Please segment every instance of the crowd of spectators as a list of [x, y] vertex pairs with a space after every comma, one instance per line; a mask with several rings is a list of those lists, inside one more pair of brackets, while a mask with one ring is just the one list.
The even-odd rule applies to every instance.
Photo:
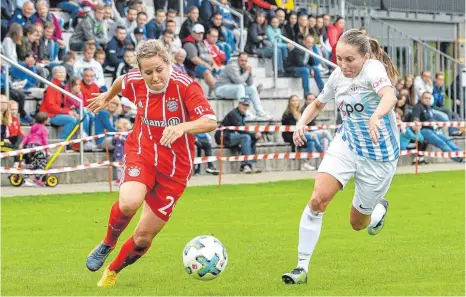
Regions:
[[[136, 107], [124, 98], [114, 98], [106, 109], [95, 115], [86, 111], [87, 100], [97, 93], [107, 91], [106, 76], [117, 77], [136, 67], [135, 49], [142, 40], [159, 39], [173, 56], [174, 68], [206, 82], [210, 90], [207, 95], [240, 101], [239, 105], [221, 122], [226, 125], [243, 125], [246, 120], [273, 120], [263, 107], [260, 99], [261, 83], [254, 80], [254, 69], [247, 63], [251, 54], [267, 60], [273, 58], [276, 44], [278, 61], [273, 67], [279, 77], [301, 77], [305, 100], [303, 105], [297, 96], [292, 96], [281, 122], [292, 125], [307, 104], [323, 89], [323, 77], [332, 71], [320, 58], [334, 60], [336, 44], [345, 27], [345, 19], [337, 16], [333, 23], [329, 14], [311, 15], [304, 9], [296, 10], [290, 3], [280, 7], [263, 0], [248, 0], [244, 8], [242, 0], [220, 0], [221, 6], [209, 1], [184, 1], [185, 20], [177, 25], [178, 1], [154, 0], [155, 14], [149, 17], [142, 0], [82, 0], [54, 1], [56, 8], [51, 9], [48, 0], [5, 0], [1, 7], [1, 51], [5, 56], [75, 95], [80, 101], [74, 100], [13, 67], [6, 74], [4, 61], [1, 70], [1, 92], [5, 94], [5, 76], [10, 75], [9, 99], [17, 103], [12, 108], [17, 109], [20, 125], [33, 125], [35, 113], [47, 114], [47, 123], [62, 127], [59, 139], [65, 139], [79, 121], [79, 113], [83, 114], [84, 132], [88, 135], [121, 130], [124, 124], [116, 124], [119, 118], [134, 122]], [[396, 82], [398, 100], [397, 115], [401, 121], [422, 120], [448, 121], [461, 119], [459, 90], [445, 86], [445, 73], [436, 73], [432, 79], [432, 73], [426, 69], [419, 77], [407, 76]], [[445, 151], [457, 150], [447, 140], [425, 127], [408, 129], [404, 131], [405, 142], [415, 135]], [[241, 147], [242, 153], [254, 153], [259, 134], [231, 133], [226, 137], [228, 145]], [[323, 142], [331, 140], [331, 133], [321, 131], [309, 133], [307, 150], [321, 152]], [[97, 140], [97, 147], [104, 148], [107, 144], [112, 150], [123, 141], [110, 138]], [[28, 96], [41, 103], [29, 115], [24, 104]], [[244, 162], [241, 170], [247, 173], [260, 171], [251, 163]], [[240, 27], [239, 20], [232, 12], [232, 8], [244, 14], [244, 32]], [[198, 147], [208, 152], [206, 137], [197, 136]], [[284, 40], [282, 36], [307, 48], [313, 55], [304, 52]], [[57, 8], [70, 14], [70, 20], [66, 22], [55, 12]], [[464, 135], [464, 130], [449, 128], [449, 136]], [[70, 33], [69, 45], [64, 43], [64, 32]], [[206, 170], [215, 174], [216, 169], [211, 163]], [[315, 80], [318, 89], [311, 89], [311, 79]], [[446, 95], [452, 98], [452, 108], [447, 104]], [[291, 144], [290, 135], [283, 134], [283, 138]], [[251, 104], [253, 112], [248, 110]]]

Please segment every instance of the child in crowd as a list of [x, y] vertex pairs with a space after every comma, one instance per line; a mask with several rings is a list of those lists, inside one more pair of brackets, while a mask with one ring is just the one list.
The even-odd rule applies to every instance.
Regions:
[[[123, 162], [124, 154], [124, 145], [127, 138], [127, 135], [115, 135], [113, 138], [112, 143], [115, 148], [114, 153], [114, 161], [117, 162]], [[121, 118], [116, 122], [116, 127], [119, 132], [127, 132], [131, 130], [132, 128], [131, 122], [127, 119], [125, 118]], [[124, 169], [120, 167], [118, 168], [117, 169], [117, 183], [119, 184], [121, 181], [122, 174], [123, 170]]]
[[[48, 130], [46, 126], [49, 121], [48, 114], [44, 112], [40, 112], [36, 114], [35, 120], [36, 122], [31, 128], [31, 129], [20, 145], [19, 149], [26, 148], [31, 148], [48, 144]], [[30, 153], [25, 155], [25, 163], [28, 164], [30, 169], [45, 169], [48, 161], [48, 149]], [[42, 179], [42, 175], [39, 174], [35, 176], [33, 181], [40, 186], [44, 186]]]
[[[9, 135], [8, 139], [11, 145], [12, 149], [18, 149], [23, 139], [24, 135], [21, 129], [20, 122], [18, 115], [18, 105], [17, 101], [9, 100], [9, 105], [11, 116], [11, 122], [9, 126], [8, 127]], [[20, 156], [15, 156], [15, 162], [13, 166], [14, 167], [18, 167], [19, 157]]]

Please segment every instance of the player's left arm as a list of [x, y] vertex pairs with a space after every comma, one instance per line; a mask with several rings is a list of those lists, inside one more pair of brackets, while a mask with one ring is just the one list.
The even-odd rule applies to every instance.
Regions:
[[191, 134], [206, 133], [215, 130], [217, 127], [216, 117], [201, 88], [198, 83], [192, 83], [186, 90], [183, 98], [180, 98], [185, 106], [185, 110], [187, 111], [187, 121], [174, 126], [169, 126], [164, 129], [160, 143], [163, 145], [167, 146], [173, 143], [180, 137], [186, 133]]

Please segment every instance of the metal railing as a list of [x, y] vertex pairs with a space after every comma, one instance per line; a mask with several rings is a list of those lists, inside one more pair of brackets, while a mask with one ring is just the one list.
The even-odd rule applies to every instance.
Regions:
[[[278, 36], [284, 41], [291, 44], [296, 48], [307, 53], [314, 58], [330, 66], [331, 67], [336, 68], [337, 66], [336, 64], [316, 54], [312, 51], [290, 39], [282, 35]], [[273, 64], [274, 68], [274, 84], [277, 88], [278, 84], [277, 82], [278, 80], [278, 42], [273, 40], [274, 52]]]
[[[0, 53], [0, 58], [5, 61], [9, 63], [10, 66], [12, 66], [29, 75], [49, 86], [66, 95], [79, 102], [80, 110], [79, 114], [80, 126], [80, 132], [81, 136], [84, 135], [84, 130], [82, 121], [83, 117], [83, 102], [80, 98], [56, 85], [46, 79], [31, 71], [23, 66], [12, 60]], [[84, 153], [83, 146], [81, 143], [80, 148], [80, 157], [81, 165], [84, 164]], [[6, 89], [5, 93], [9, 95], [9, 72], [7, 72], [6, 77], [6, 83], [5, 87]]]

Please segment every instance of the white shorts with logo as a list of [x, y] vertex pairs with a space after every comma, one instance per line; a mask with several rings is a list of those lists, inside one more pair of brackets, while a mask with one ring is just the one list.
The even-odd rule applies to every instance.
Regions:
[[386, 194], [390, 186], [393, 177], [396, 171], [397, 160], [393, 161], [385, 162], [376, 161], [366, 157], [359, 156], [349, 148], [348, 144], [341, 139], [341, 135], [339, 133], [331, 143], [329, 148], [320, 165], [318, 171], [320, 173], [328, 173], [338, 180], [344, 188], [353, 176], [355, 180], [355, 192], [352, 204], [359, 212], [366, 215], [370, 215], [377, 204]]

